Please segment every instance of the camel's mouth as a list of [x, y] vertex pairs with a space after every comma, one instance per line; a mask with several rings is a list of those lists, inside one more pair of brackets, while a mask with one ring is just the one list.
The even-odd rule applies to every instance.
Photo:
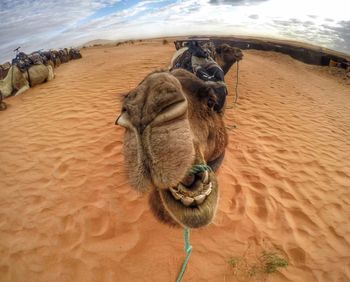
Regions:
[[185, 227], [192, 228], [198, 228], [209, 224], [213, 218], [216, 210], [218, 198], [218, 188], [215, 175], [213, 172], [206, 171], [201, 173], [185, 177], [183, 181], [179, 183], [176, 187], [171, 187], [167, 190], [160, 190], [159, 192], [162, 203], [165, 209], [174, 220], [179, 224]]
[[238, 53], [236, 56], [236, 60], [239, 61], [243, 59], [243, 53]]

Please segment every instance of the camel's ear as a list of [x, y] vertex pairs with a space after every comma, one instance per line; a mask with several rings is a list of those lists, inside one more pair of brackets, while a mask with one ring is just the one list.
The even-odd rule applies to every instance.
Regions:
[[223, 45], [222, 47], [222, 51], [225, 52], [227, 52], [228, 51], [230, 47], [227, 45]]

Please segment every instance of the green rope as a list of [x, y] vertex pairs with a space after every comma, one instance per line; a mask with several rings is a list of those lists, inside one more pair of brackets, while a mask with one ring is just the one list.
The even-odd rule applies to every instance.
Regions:
[[192, 247], [189, 242], [189, 230], [188, 228], [184, 228], [184, 234], [183, 232], [184, 238], [184, 249], [186, 253], [186, 256], [181, 268], [181, 270], [176, 280], [176, 282], [180, 282], [181, 281], [183, 276], [186, 269], [187, 264], [192, 251]]
[[[186, 269], [187, 264], [192, 251], [192, 247], [189, 242], [189, 230], [188, 228], [184, 228], [184, 233], [183, 231], [184, 239], [184, 248], [186, 255], [185, 259], [183, 263], [179, 274], [176, 280], [176, 282], [180, 282], [181, 281], [183, 276]], [[196, 164], [198, 165], [193, 165], [188, 174], [196, 174], [201, 172], [208, 171], [212, 172], [212, 171], [211, 167], [206, 164]]]
[[189, 174], [196, 174], [201, 172], [208, 171], [212, 172], [212, 171], [211, 167], [206, 164], [196, 164], [198, 165], [193, 165], [189, 172]]

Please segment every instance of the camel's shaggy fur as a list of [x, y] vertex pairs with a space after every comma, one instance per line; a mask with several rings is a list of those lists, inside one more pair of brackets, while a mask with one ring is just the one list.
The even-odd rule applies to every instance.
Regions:
[[211, 193], [202, 204], [195, 206], [186, 206], [172, 197], [168, 187], [175, 187], [183, 183], [187, 183], [189, 194], [205, 186], [203, 174], [189, 176], [188, 172], [194, 164], [205, 164], [210, 163], [216, 168], [215, 164], [218, 160], [221, 162], [227, 143], [227, 136], [222, 115], [213, 110], [217, 102], [217, 98], [212, 88], [192, 74], [182, 69], [177, 69], [170, 73], [160, 72], [150, 74], [133, 90], [129, 92], [124, 101], [121, 114], [116, 122], [126, 128], [124, 143], [124, 149], [125, 161], [131, 185], [141, 192], [151, 192], [150, 198], [151, 208], [158, 219], [170, 225], [196, 228], [209, 224], [212, 220], [217, 206], [218, 196], [218, 187], [214, 171], [209, 173], [206, 180], [213, 188]]

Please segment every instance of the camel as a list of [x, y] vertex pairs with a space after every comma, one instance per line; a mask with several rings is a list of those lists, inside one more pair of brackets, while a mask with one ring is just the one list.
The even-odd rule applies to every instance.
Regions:
[[3, 96], [1, 92], [0, 93], [0, 111], [3, 111], [7, 109], [7, 105], [4, 101], [3, 103]]
[[[170, 226], [176, 227], [197, 228], [205, 226], [212, 222], [218, 205], [219, 189], [215, 174], [223, 159], [228, 140], [222, 114], [212, 109], [218, 103], [213, 89], [190, 72], [182, 69], [177, 69], [170, 72], [155, 72], [150, 74], [134, 89], [127, 94], [123, 101], [121, 113], [115, 123], [125, 128], [123, 153], [129, 181], [132, 187], [140, 192], [149, 193], [149, 202], [152, 212], [158, 220]], [[198, 170], [192, 170], [199, 167], [205, 168]]]
[[215, 47], [215, 51], [213, 55], [214, 60], [218, 63], [224, 72], [225, 76], [229, 70], [234, 63], [243, 59], [243, 54], [240, 48], [232, 47], [227, 44], [223, 44], [216, 48]]
[[47, 62], [47, 65], [50, 65], [54, 70], [55, 66], [55, 54], [54, 56], [53, 52], [49, 51], [43, 51], [42, 50], [41, 55], [46, 58]]
[[11, 65], [9, 62], [4, 63], [6, 64], [0, 65], [0, 80], [6, 77], [7, 74], [9, 69], [10, 69]]
[[61, 61], [59, 57], [59, 52], [56, 50], [50, 50], [50, 51], [52, 55], [52, 59], [54, 63], [55, 68], [56, 67], [59, 67], [61, 65]]
[[[241, 60], [243, 58], [243, 54], [241, 50], [238, 48], [229, 46], [228, 44], [223, 44], [218, 47], [214, 48], [208, 48], [207, 51], [209, 51], [210, 55], [218, 64], [222, 69], [224, 73], [225, 76], [233, 64], [237, 61]], [[170, 64], [169, 69], [173, 69], [175, 66], [177, 59], [182, 55], [188, 50], [188, 47], [183, 47], [175, 52], [172, 59]]]
[[69, 52], [69, 56], [70, 60], [77, 59], [83, 58], [82, 57], [82, 56], [79, 50], [80, 49], [70, 48]]
[[31, 87], [44, 82], [52, 80], [54, 77], [54, 73], [52, 68], [50, 65], [46, 66], [41, 64], [42, 65], [32, 65], [26, 72], [22, 73], [16, 65], [11, 66], [6, 77], [2, 80], [0, 80], [0, 91], [4, 98], [8, 97], [15, 91], [16, 91], [15, 95], [19, 95]]
[[60, 60], [61, 63], [66, 63], [70, 60], [69, 55], [68, 49], [66, 48], [62, 49], [58, 51], [58, 56]]

